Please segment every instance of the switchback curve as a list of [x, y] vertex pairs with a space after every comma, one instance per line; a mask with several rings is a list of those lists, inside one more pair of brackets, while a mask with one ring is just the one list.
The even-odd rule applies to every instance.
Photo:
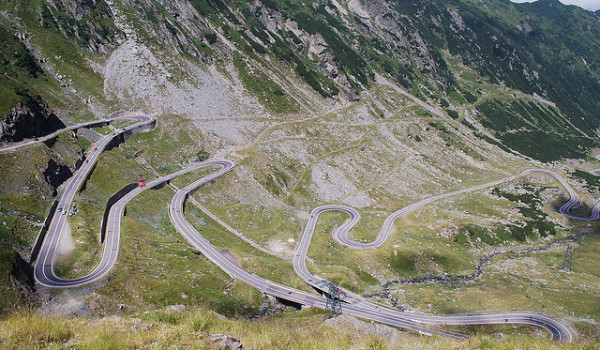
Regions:
[[[65, 220], [65, 216], [58, 213], [52, 222], [35, 267], [35, 277], [40, 284], [53, 288], [64, 288], [77, 287], [97, 281], [105, 277], [113, 267], [117, 259], [120, 239], [120, 222], [126, 203], [143, 191], [165, 182], [179, 175], [202, 167], [216, 165], [222, 168], [177, 192], [169, 208], [169, 214], [174, 225], [188, 241], [230, 275], [250, 284], [267, 294], [301, 304], [325, 308], [327, 303], [322, 297], [275, 283], [249, 273], [231, 263], [190, 225], [184, 217], [183, 205], [190, 192], [229, 171], [235, 164], [226, 160], [216, 160], [196, 164], [190, 167], [150, 182], [146, 187], [134, 189], [114, 205], [109, 215], [106, 236], [102, 258], [97, 267], [87, 276], [69, 280], [60, 278], [55, 275], [53, 265], [56, 249]], [[345, 313], [404, 328], [416, 330], [428, 334], [435, 334], [447, 337], [462, 338], [461, 334], [443, 330], [431, 325], [522, 323], [540, 326], [549, 331], [553, 339], [570, 342], [572, 338], [570, 331], [563, 324], [544, 316], [525, 312], [444, 317], [412, 314], [386, 308], [366, 301], [359, 296], [349, 293], [343, 309]], [[355, 249], [365, 249], [378, 247], [387, 240], [397, 218], [434, 201], [500, 184], [536, 172], [545, 173], [555, 177], [567, 190], [572, 198], [559, 210], [562, 214], [573, 219], [593, 220], [598, 218], [600, 205], [595, 206], [591, 218], [581, 218], [572, 215], [568, 212], [579, 200], [576, 194], [558, 174], [547, 170], [532, 169], [515, 176], [429, 198], [408, 206], [393, 213], [387, 218], [381, 231], [373, 242], [364, 244], [352, 240], [347, 236], [350, 229], [358, 222], [359, 214], [355, 209], [342, 206], [323, 206], [314, 209], [294, 259], [294, 267], [297, 273], [315, 287], [321, 279], [313, 276], [309, 273], [305, 263], [307, 249], [319, 214], [329, 210], [338, 210], [350, 214], [350, 219], [334, 231], [334, 238], [342, 244]], [[74, 194], [90, 171], [98, 156], [113, 138], [126, 131], [139, 130], [140, 126], [150, 124], [153, 120], [144, 116], [132, 116], [142, 120], [136, 124], [103, 137], [98, 143], [95, 151], [91, 152], [86, 163], [82, 166], [69, 183], [60, 201], [65, 211], [70, 207]]]

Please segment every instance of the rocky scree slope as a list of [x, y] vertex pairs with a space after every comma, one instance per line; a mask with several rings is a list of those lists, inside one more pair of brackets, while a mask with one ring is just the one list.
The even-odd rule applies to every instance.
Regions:
[[[106, 98], [123, 106], [148, 108], [161, 113], [182, 113], [200, 118], [272, 115], [321, 111], [331, 108], [333, 102], [356, 101], [375, 84], [377, 76], [385, 77], [418, 97], [457, 113], [465, 106], [476, 104], [486, 97], [487, 89], [479, 82], [508, 87], [553, 103], [559, 110], [567, 130], [547, 130], [535, 121], [509, 130], [533, 131], [518, 136], [528, 142], [540, 140], [577, 142], [582, 150], [564, 152], [558, 146], [548, 158], [529, 152], [528, 156], [546, 161], [582, 155], [590, 147], [600, 121], [599, 81], [600, 23], [593, 13], [552, 0], [521, 4], [499, 1], [472, 2], [463, 0], [395, 2], [391, 1], [294, 1], [276, 0], [247, 2], [214, 0], [140, 1], [118, 1], [90, 0], [82, 2], [62, 0], [41, 2], [29, 1], [4, 7], [6, 31], [25, 33], [18, 38], [34, 53], [27, 58], [28, 76], [40, 75], [34, 56], [64, 87], [56, 105], [86, 101], [85, 108], [96, 114], [108, 106]], [[515, 112], [509, 106], [498, 104], [495, 109], [477, 110], [476, 114], [484, 119], [499, 119], [498, 115]], [[524, 153], [525, 148], [514, 140], [495, 134], [507, 131], [488, 122], [486, 127], [509, 147]], [[477, 72], [464, 79], [456, 69], [457, 63]], [[17, 99], [23, 87], [9, 86], [5, 88]], [[24, 89], [31, 90], [38, 84], [33, 80], [24, 82]], [[49, 45], [48, 40], [59, 38], [60, 45]], [[86, 81], [78, 81], [78, 75], [89, 77]]]
[[[597, 90], [598, 57], [596, 53], [599, 25], [592, 13], [554, 1], [544, 1], [523, 5], [494, 1], [475, 3], [464, 1], [417, 1], [406, 3], [381, 1], [369, 2], [269, 1], [248, 3], [239, 1], [219, 2], [196, 1], [163, 3], [170, 17], [159, 18], [165, 12], [155, 4], [143, 4], [137, 11], [139, 17], [157, 20], [159, 28], [152, 31], [163, 43], [174, 46], [178, 51], [196, 54], [198, 50], [215, 47], [222, 53], [232, 48], [247, 59], [278, 61], [290, 67], [308, 84], [323, 96], [330, 96], [345, 92], [350, 99], [373, 82], [375, 72], [385, 74], [416, 94], [439, 103], [455, 90], [465, 98], [474, 98], [461, 90], [443, 55], [446, 50], [467, 65], [475, 68], [483, 78], [527, 92], [549, 97], [574, 119], [581, 112], [585, 114], [594, 113], [589, 103], [595, 103], [591, 97]], [[190, 47], [182, 35], [191, 32], [204, 31], [199, 44]], [[577, 95], [568, 85], [570, 80], [578, 82]]]

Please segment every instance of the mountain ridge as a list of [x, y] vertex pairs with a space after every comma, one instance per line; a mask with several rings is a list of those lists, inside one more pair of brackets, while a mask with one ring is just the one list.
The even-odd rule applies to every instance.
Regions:
[[[216, 60], [229, 60], [237, 54], [248, 58], [234, 61], [243, 86], [273, 113], [294, 112], [292, 100], [318, 99], [314, 92], [326, 99], [356, 101], [362, 91], [375, 83], [375, 74], [382, 74], [420, 98], [436, 105], [451, 105], [450, 109], [462, 109], [462, 104], [475, 102], [481, 96], [467, 85], [458, 83], [456, 75], [448, 67], [446, 52], [477, 71], [481, 79], [552, 100], [570, 122], [589, 136], [595, 135], [600, 120], [598, 100], [594, 98], [599, 91], [600, 61], [594, 53], [600, 50], [600, 22], [592, 21], [588, 11], [555, 1], [518, 4], [494, 1], [480, 4], [456, 0], [450, 3], [422, 1], [411, 4], [400, 4], [384, 1], [361, 4], [354, 1], [329, 3], [273, 1], [257, 2], [252, 5], [234, 1], [227, 3], [217, 0], [212, 5], [201, 0], [157, 3], [145, 2], [135, 11], [123, 4], [107, 3], [101, 0], [68, 6], [66, 0], [40, 7], [41, 29], [56, 31], [75, 46], [82, 45], [83, 50], [105, 54], [125, 42], [125, 34], [142, 44], [154, 42], [153, 55], [169, 47], [178, 55], [159, 54], [168, 60], [189, 57], [201, 66]], [[104, 79], [104, 96], [117, 92], [117, 100], [136, 105], [136, 98], [147, 100], [138, 85], [111, 86], [111, 77]], [[184, 78], [187, 73], [155, 63], [151, 63], [163, 76]], [[291, 80], [299, 80], [311, 88], [293, 96], [288, 94], [298, 86]], [[139, 81], [151, 90], [157, 85], [170, 84], [159, 80], [152, 83]], [[145, 23], [133, 29], [119, 23]], [[182, 93], [180, 87], [169, 93], [176, 98]], [[78, 18], [71, 30], [69, 16]], [[568, 39], [563, 32], [580, 38], [575, 41]], [[139, 75], [155, 79], [148, 72], [140, 71]], [[123, 98], [133, 90], [132, 101]], [[285, 77], [284, 81], [273, 80], [276, 76]], [[192, 79], [188, 84], [203, 84]], [[225, 80], [217, 76], [215, 82]]]

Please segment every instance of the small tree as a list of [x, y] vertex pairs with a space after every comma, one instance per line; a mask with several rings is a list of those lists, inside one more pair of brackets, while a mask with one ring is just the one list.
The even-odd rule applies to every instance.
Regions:
[[206, 150], [202, 149], [203, 150], [198, 151], [196, 155], [198, 160], [201, 161], [207, 160], [209, 158], [209, 154]]

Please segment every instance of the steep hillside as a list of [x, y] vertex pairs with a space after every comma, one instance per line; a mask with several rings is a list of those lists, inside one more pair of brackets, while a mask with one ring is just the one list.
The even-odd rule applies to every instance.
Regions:
[[[2, 21], [9, 32], [17, 30], [30, 52], [20, 55], [22, 73], [12, 73], [13, 80], [22, 81], [19, 76], [36, 77], [41, 71], [32, 54], [75, 96], [62, 95], [62, 103], [92, 102], [88, 108], [97, 114], [107, 110], [106, 97], [114, 103], [149, 108], [158, 112], [183, 113], [192, 116], [257, 116], [265, 113], [282, 114], [328, 109], [332, 100], [344, 101], [360, 99], [360, 93], [375, 86], [377, 75], [385, 76], [418, 97], [451, 110], [459, 110], [485, 97], [488, 88], [473, 83], [478, 82], [509, 87], [554, 102], [562, 118], [585, 135], [574, 135], [572, 127], [552, 133], [541, 125], [516, 124], [509, 130], [534, 131], [517, 135], [520, 140], [535, 142], [543, 138], [569, 145], [575, 142], [584, 149], [594, 145], [586, 136], [593, 137], [600, 121], [597, 95], [600, 64], [598, 59], [600, 24], [592, 13], [554, 1], [541, 1], [531, 4], [515, 4], [508, 2], [433, 1], [393, 2], [340, 2], [280, 1], [252, 2], [192, 1], [162, 2], [140, 1], [136, 3], [95, 1], [82, 3], [66, 1], [45, 3], [33, 1], [4, 6], [7, 20]], [[532, 111], [516, 111], [499, 103], [493, 109], [482, 107], [477, 112], [484, 118], [501, 119], [503, 113], [536, 113]], [[505, 129], [488, 122], [487, 126], [509, 147], [523, 152], [522, 144], [504, 135]], [[583, 155], [567, 148], [556, 147], [551, 158], [524, 152], [543, 161]], [[459, 63], [476, 71], [477, 75], [463, 82], [455, 66]], [[2, 106], [11, 106], [22, 89], [6, 87], [15, 95]], [[37, 83], [27, 80], [24, 85], [31, 90]]]
[[[158, 118], [157, 127], [101, 154], [84, 187], [74, 196], [78, 207], [68, 217], [57, 272], [62, 277], [84, 276], [102, 256], [99, 233], [106, 202], [120, 189], [143, 176], [148, 181], [209, 158], [227, 158], [237, 163], [230, 173], [192, 195], [197, 204], [185, 207], [192, 224], [232, 261], [253, 274], [306, 291], [313, 290], [295, 273], [291, 262], [312, 209], [323, 204], [347, 205], [359, 210], [363, 218], [350, 235], [362, 243], [373, 240], [388, 214], [423, 199], [515, 175], [529, 168], [544, 168], [563, 175], [582, 199], [574, 214], [588, 216], [600, 193], [597, 177], [600, 116], [600, 23], [595, 13], [549, 0], [518, 4], [502, 0], [411, 0], [256, 0], [251, 2], [235, 0], [28, 0], [0, 3], [0, 89], [0, 148], [24, 138], [35, 138], [74, 123], [103, 118], [118, 110], [137, 110]], [[399, 219], [387, 243], [374, 250], [347, 249], [330, 236], [347, 217], [339, 213], [326, 213], [319, 219], [308, 257], [311, 271], [375, 302], [399, 309], [430, 314], [460, 314], [525, 310], [564, 320], [576, 333], [581, 346], [598, 341], [600, 271], [594, 262], [598, 257], [597, 223], [571, 220], [556, 212], [569, 195], [554, 178], [538, 174], [432, 203]], [[0, 312], [4, 317], [21, 308], [32, 308], [60, 316], [136, 318], [135, 324], [160, 323], [165, 335], [181, 337], [181, 322], [192, 322], [193, 336], [180, 344], [207, 344], [204, 333], [229, 329], [246, 338], [259, 331], [250, 320], [223, 321], [207, 309], [232, 318], [259, 318], [283, 311], [253, 287], [232, 278], [189, 246], [172, 226], [166, 209], [175, 190], [212, 170], [198, 170], [133, 200], [127, 207], [118, 263], [106, 280], [81, 289], [59, 291], [31, 285], [29, 257], [38, 232], [54, 200], [60, 198], [63, 182], [80, 166], [98, 138], [130, 124], [126, 120], [63, 135], [52, 140], [0, 154], [0, 284], [8, 291], [0, 301]], [[465, 347], [542, 346], [530, 337], [541, 335], [534, 327], [457, 327], [463, 333], [521, 333], [505, 341], [480, 338], [455, 345]], [[71, 333], [55, 333], [43, 320], [33, 319], [31, 334], [41, 329], [48, 344], [102, 343], [88, 322], [53, 320]], [[397, 347], [396, 341], [377, 334], [364, 341], [339, 333], [331, 346]], [[280, 316], [286, 325], [299, 319], [324, 333], [319, 311]], [[14, 345], [24, 338], [15, 329], [31, 316], [16, 315], [0, 339]], [[140, 316], [178, 303], [201, 310], [190, 314], [162, 313]], [[268, 343], [269, 334], [255, 338], [247, 344], [294, 348], [295, 341]], [[122, 346], [147, 346], [148, 338], [138, 334]], [[84, 343], [75, 329], [82, 325], [86, 327]], [[125, 321], [111, 333], [131, 326]], [[404, 335], [405, 339], [419, 343], [418, 337]], [[440, 347], [427, 340], [423, 347]]]

